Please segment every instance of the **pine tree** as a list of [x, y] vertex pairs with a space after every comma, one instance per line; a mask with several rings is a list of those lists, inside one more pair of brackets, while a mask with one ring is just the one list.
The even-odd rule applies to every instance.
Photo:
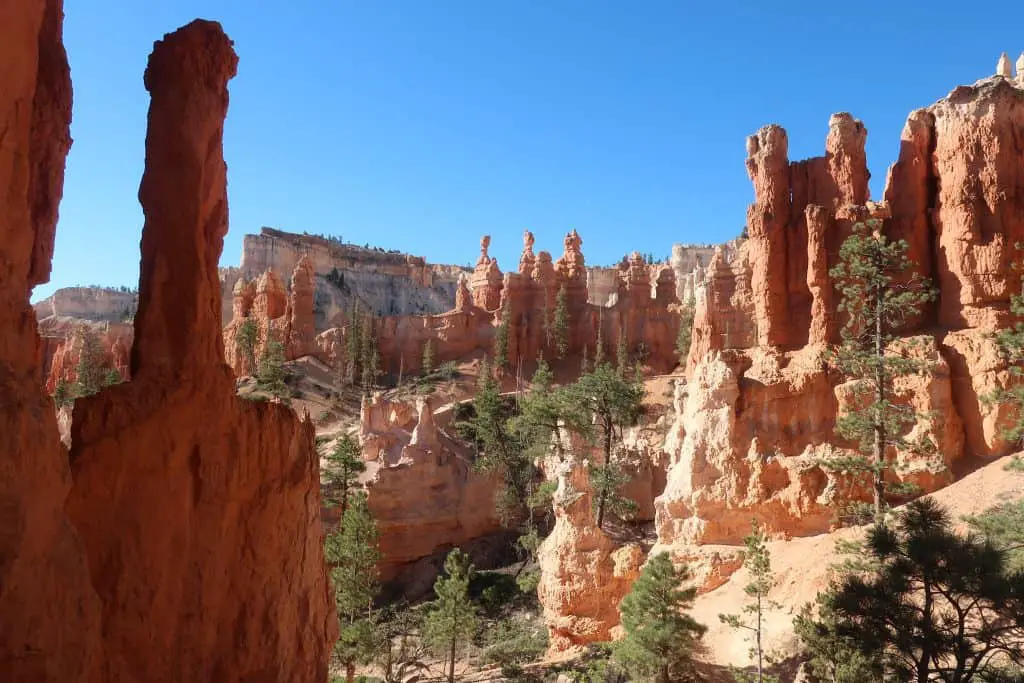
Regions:
[[568, 343], [569, 317], [567, 299], [567, 294], [564, 284], [560, 288], [556, 297], [556, 303], [551, 328], [551, 335], [558, 359], [564, 359], [568, 351], [569, 347]]
[[475, 607], [469, 597], [469, 584], [475, 571], [468, 556], [456, 547], [447, 556], [444, 567], [446, 576], [440, 577], [435, 581], [434, 589], [437, 599], [429, 606], [424, 625], [424, 638], [437, 654], [445, 656], [448, 662], [448, 683], [455, 683], [455, 661], [459, 648], [469, 643], [477, 630], [477, 616]]
[[[1000, 331], [995, 338], [1000, 354], [1006, 362], [1010, 373], [1016, 380], [1007, 388], [1000, 388], [982, 397], [983, 402], [990, 404], [1008, 404], [1016, 408], [1016, 413], [1010, 425], [1001, 430], [1003, 437], [1008, 441], [1019, 446], [1024, 442], [1024, 277], [1020, 278], [1021, 293], [1012, 295], [1010, 299], [1010, 311], [1016, 321], [1011, 327]], [[1016, 264], [1014, 268], [1020, 270], [1022, 264]], [[1018, 249], [1024, 248], [1023, 244], [1017, 244]]]
[[84, 326], [78, 330], [80, 348], [79, 359], [76, 370], [76, 379], [73, 390], [76, 397], [84, 397], [96, 394], [105, 386], [104, 379], [106, 372], [104, 368], [104, 352], [97, 334], [92, 330]]
[[893, 448], [927, 451], [930, 446], [927, 442], [911, 443], [901, 434], [920, 417], [910, 406], [895, 403], [895, 379], [923, 372], [927, 364], [908, 355], [886, 354], [887, 347], [896, 339], [900, 324], [917, 313], [922, 305], [933, 298], [934, 292], [918, 274], [906, 275], [913, 263], [905, 256], [908, 248], [906, 241], [890, 241], [882, 234], [879, 220], [853, 225], [853, 234], [845, 240], [840, 250], [840, 263], [830, 271], [841, 297], [838, 309], [848, 317], [842, 331], [842, 342], [833, 354], [838, 368], [854, 382], [855, 407], [839, 417], [835, 428], [841, 436], [858, 443], [860, 454], [850, 457], [832, 459], [824, 463], [833, 469], [869, 475], [872, 481], [874, 518], [878, 524], [884, 521], [887, 492], [885, 473], [891, 468], [889, 451]]
[[595, 369], [605, 362], [604, 353], [603, 328], [603, 308], [599, 312], [599, 316], [597, 333], [595, 345], [595, 353], [593, 361], [593, 366]]
[[287, 402], [289, 394], [285, 379], [287, 374], [284, 365], [284, 348], [282, 342], [272, 340], [267, 343], [259, 363], [257, 378], [257, 386], [263, 390], [283, 401]]
[[695, 301], [691, 291], [683, 303], [680, 309], [680, 316], [679, 329], [676, 341], [676, 351], [681, 365], [685, 365], [688, 358], [692, 342], [692, 334], [694, 321], [695, 307]]
[[325, 545], [325, 559], [332, 565], [331, 576], [339, 625], [339, 638], [335, 645], [334, 654], [336, 661], [343, 666], [349, 683], [355, 680], [355, 665], [372, 661], [378, 642], [373, 604], [379, 589], [377, 565], [380, 559], [378, 530], [368, 508], [365, 492], [353, 494], [342, 518], [339, 530], [327, 538]]
[[976, 516], [969, 516], [964, 519], [972, 528], [989, 542], [1004, 552], [1008, 571], [1024, 571], [1024, 500], [1001, 503]]
[[509, 299], [505, 298], [500, 313], [500, 320], [495, 334], [494, 351], [494, 366], [499, 372], [507, 369], [509, 365], [508, 349], [509, 347], [509, 338], [510, 308]]
[[860, 651], [858, 643], [849, 637], [840, 633], [841, 619], [829, 604], [826, 595], [822, 593], [818, 595], [814, 609], [808, 602], [794, 619], [794, 631], [810, 656], [809, 664], [816, 678], [824, 683], [860, 683], [883, 680], [883, 668], [878, 658], [866, 655]]
[[692, 607], [697, 588], [680, 588], [682, 584], [691, 578], [686, 568], [675, 569], [667, 553], [661, 552], [650, 559], [620, 606], [625, 637], [614, 646], [614, 658], [628, 671], [636, 677], [666, 683], [676, 680], [691, 669], [693, 651], [707, 629], [684, 612]]
[[427, 339], [424, 346], [422, 357], [422, 375], [425, 377], [430, 375], [434, 371], [435, 357], [433, 339]]
[[624, 376], [629, 364], [629, 352], [624, 329], [620, 329], [616, 349], [616, 368], [620, 376]]
[[[749, 616], [733, 614], [719, 614], [720, 620], [732, 628], [749, 631], [754, 642], [751, 652], [756, 661], [757, 671], [755, 680], [759, 683], [774, 679], [766, 676], [764, 671], [765, 661], [763, 642], [763, 624], [765, 611], [778, 606], [769, 600], [768, 595], [775, 582], [770, 562], [770, 555], [766, 544], [767, 538], [755, 519], [752, 523], [752, 532], [744, 539], [745, 549], [744, 566], [750, 574], [752, 580], [743, 588], [751, 602], [743, 607], [743, 613]], [[737, 678], [746, 679], [746, 675], [737, 671]]]
[[584, 345], [581, 353], [580, 370], [580, 374], [586, 374], [589, 370], [589, 363], [588, 354], [589, 350], [587, 345]]
[[357, 486], [359, 476], [366, 471], [366, 464], [362, 459], [359, 444], [350, 436], [346, 434], [338, 439], [334, 448], [326, 459], [326, 465], [324, 469], [325, 489], [326, 493], [325, 500], [328, 506], [338, 505], [341, 509], [341, 515], [343, 519], [353, 490]]
[[350, 309], [346, 329], [347, 380], [350, 385], [354, 385], [360, 376], [360, 366], [363, 356], [362, 344], [363, 340], [363, 316], [357, 299]]
[[247, 368], [250, 374], [255, 373], [257, 365], [256, 358], [256, 350], [259, 340], [259, 329], [254, 319], [250, 318], [246, 318], [239, 327], [236, 338], [236, 342], [239, 350], [246, 362]]
[[59, 379], [55, 385], [54, 391], [52, 395], [56, 407], [60, 408], [73, 405], [75, 398], [72, 385], [63, 379]]
[[364, 393], [368, 393], [376, 386], [376, 382], [380, 372], [380, 362], [375, 331], [375, 322], [373, 316], [367, 316], [364, 320], [362, 325], [361, 355], [361, 382]]
[[120, 372], [114, 368], [110, 368], [105, 372], [102, 384], [104, 388], [122, 383], [122, 378]]
[[975, 535], [960, 536], [953, 531], [951, 515], [932, 499], [922, 498], [910, 503], [897, 514], [894, 525], [875, 525], [869, 530], [866, 550], [880, 567], [866, 577], [856, 573], [848, 574], [822, 598], [835, 618], [837, 635], [855, 646], [864, 657], [883, 663], [887, 681], [941, 681], [949, 683], [1020, 680], [1020, 673], [1011, 678], [1002, 666], [1007, 659], [1019, 667], [1024, 661], [1024, 573], [1008, 570], [1004, 551]]
[[[590, 469], [597, 526], [602, 527], [607, 509], [611, 506], [614, 512], [628, 512], [630, 508], [629, 502], [617, 496], [617, 492], [624, 480], [621, 472], [612, 459], [617, 434], [626, 426], [630, 425], [640, 416], [642, 399], [644, 393], [642, 385], [622, 378], [607, 362], [595, 367], [594, 371], [581, 376], [577, 382], [566, 390], [566, 401], [593, 415], [594, 425], [601, 443], [603, 458], [602, 462], [592, 464]], [[588, 426], [582, 424], [566, 425], [574, 431], [589, 438], [593, 436]]]

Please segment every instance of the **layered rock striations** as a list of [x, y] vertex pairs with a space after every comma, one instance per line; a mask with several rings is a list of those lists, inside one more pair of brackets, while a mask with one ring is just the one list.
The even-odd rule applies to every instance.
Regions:
[[42, 336], [43, 360], [42, 368], [46, 391], [51, 394], [61, 382], [72, 384], [78, 379], [78, 370], [86, 335], [94, 335], [100, 352], [100, 357], [93, 359], [104, 371], [115, 370], [122, 381], [130, 379], [129, 355], [134, 336], [134, 327], [125, 323], [91, 323], [49, 318], [40, 322], [39, 328]]
[[427, 263], [423, 257], [342, 243], [332, 239], [306, 234], [299, 235], [265, 227], [259, 233], [244, 236], [240, 266], [236, 269], [223, 269], [225, 303], [229, 303], [232, 288], [238, 278], [254, 280], [270, 269], [283, 275], [291, 274], [302, 259], [308, 260], [315, 275], [316, 320], [318, 329], [326, 329], [333, 325], [341, 312], [356, 303], [380, 316], [441, 313], [451, 308], [458, 278], [468, 270], [460, 266]]
[[144, 79], [152, 98], [140, 198], [145, 215], [138, 313], [130, 365], [132, 380], [75, 402], [70, 454], [60, 445], [55, 414], [38, 378], [36, 321], [27, 303], [30, 287], [47, 279], [70, 113], [70, 85], [61, 40], [61, 3], [33, 1], [0, 12], [0, 53], [3, 57], [0, 122], [6, 140], [0, 151], [0, 179], [8, 189], [0, 220], [0, 284], [0, 383], [8, 400], [0, 408], [0, 427], [9, 440], [0, 479], [6, 531], [0, 540], [0, 668], [11, 681], [324, 680], [336, 626], [322, 552], [317, 463], [309, 421], [298, 422], [285, 407], [237, 400], [221, 337], [217, 264], [227, 226], [226, 172], [221, 144], [229, 81], [238, 60], [218, 24], [198, 20], [156, 43]]

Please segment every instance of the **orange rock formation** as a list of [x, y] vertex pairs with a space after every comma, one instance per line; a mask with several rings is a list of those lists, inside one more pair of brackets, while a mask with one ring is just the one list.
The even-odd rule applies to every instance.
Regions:
[[0, 433], [11, 435], [0, 474], [0, 498], [9, 517], [0, 547], [0, 670], [12, 681], [324, 680], [335, 625], [323, 557], [318, 498], [318, 469], [309, 421], [300, 423], [282, 406], [248, 403], [236, 398], [221, 339], [217, 263], [227, 225], [226, 171], [221, 144], [229, 80], [237, 62], [229, 41], [216, 23], [197, 21], [156, 43], [144, 80], [152, 96], [141, 199], [147, 219], [143, 233], [140, 299], [131, 364], [132, 381], [76, 403], [70, 457], [59, 443], [56, 416], [37, 376], [39, 339], [27, 300], [31, 286], [47, 280], [70, 118], [70, 80], [61, 40], [62, 9], [59, 0], [32, 0], [0, 7], [0, 82], [0, 127], [6, 141], [0, 149], [0, 181], [7, 189], [0, 217], [0, 367], [0, 383], [7, 400], [0, 409]]
[[427, 566], [424, 572], [416, 572], [415, 563], [434, 554], [501, 531], [500, 521], [495, 510], [494, 499], [499, 486], [498, 477], [481, 474], [473, 470], [471, 449], [450, 437], [444, 429], [451, 419], [451, 406], [445, 407], [436, 416], [429, 397], [419, 398], [415, 406], [378, 397], [363, 400], [360, 418], [360, 439], [363, 457], [367, 464], [366, 482], [369, 507], [380, 531], [381, 577], [384, 582], [401, 576], [402, 583], [414, 593], [430, 587], [436, 575], [436, 566]]

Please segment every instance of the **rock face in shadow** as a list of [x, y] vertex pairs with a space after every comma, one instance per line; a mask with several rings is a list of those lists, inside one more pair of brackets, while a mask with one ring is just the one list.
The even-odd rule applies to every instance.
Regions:
[[0, 458], [0, 625], [0, 666], [4, 679], [20, 683], [93, 681], [100, 653], [100, 604], [90, 582], [86, 557], [79, 535], [66, 517], [64, 506], [71, 482], [66, 453], [60, 442], [52, 401], [44, 394], [36, 354], [41, 350], [34, 313], [28, 303], [31, 286], [48, 281], [59, 202], [64, 180], [64, 160], [70, 146], [71, 85], [66, 55], [61, 41], [63, 12], [61, 0], [31, 0], [0, 3], [0, 188], [0, 308], [0, 432], [5, 440]]
[[70, 81], [61, 41], [61, 2], [33, 1], [0, 5], [0, 132], [0, 181], [7, 190], [0, 213], [0, 430], [8, 440], [0, 469], [0, 624], [0, 672], [13, 681], [324, 681], [336, 626], [323, 557], [319, 507], [319, 475], [311, 425], [277, 405], [251, 404], [235, 397], [230, 368], [224, 363], [217, 264], [227, 226], [226, 170], [222, 150], [222, 130], [228, 103], [227, 84], [238, 61], [219, 24], [198, 20], [156, 43], [144, 80], [152, 98], [140, 199], [147, 218], [143, 233], [139, 307], [130, 364], [132, 381], [76, 402], [70, 454], [61, 446], [52, 402], [44, 395], [38, 368], [40, 344], [28, 298], [31, 286], [47, 279], [70, 120]]

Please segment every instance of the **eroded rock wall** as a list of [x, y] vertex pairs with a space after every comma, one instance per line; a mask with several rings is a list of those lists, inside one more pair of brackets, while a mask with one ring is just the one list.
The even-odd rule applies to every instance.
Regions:
[[65, 161], [70, 146], [71, 84], [62, 38], [63, 8], [61, 0], [0, 1], [0, 161], [0, 295], [0, 433], [5, 436], [0, 462], [0, 657], [0, 668], [6, 680], [22, 683], [62, 683], [99, 680], [96, 669], [101, 660], [101, 605], [90, 579], [90, 571], [81, 538], [64, 511], [72, 481], [66, 452], [60, 442], [55, 411], [40, 382], [37, 353], [41, 350], [35, 316], [28, 302], [32, 286], [48, 281]]
[[70, 454], [60, 444], [55, 413], [38, 377], [39, 336], [28, 300], [31, 286], [47, 280], [70, 121], [70, 80], [61, 40], [62, 9], [59, 0], [0, 3], [0, 129], [0, 180], [8, 190], [0, 211], [0, 380], [5, 400], [0, 405], [0, 430], [8, 439], [0, 474], [4, 532], [0, 539], [0, 671], [12, 681], [326, 681], [328, 657], [337, 630], [322, 552], [318, 473], [312, 426], [278, 405], [251, 404], [236, 398], [221, 339], [217, 264], [227, 226], [226, 168], [222, 157], [222, 129], [237, 57], [218, 24], [198, 20], [156, 43], [144, 79], [152, 98], [140, 198], [147, 221], [143, 231], [139, 310], [131, 359], [132, 380], [75, 403]]

